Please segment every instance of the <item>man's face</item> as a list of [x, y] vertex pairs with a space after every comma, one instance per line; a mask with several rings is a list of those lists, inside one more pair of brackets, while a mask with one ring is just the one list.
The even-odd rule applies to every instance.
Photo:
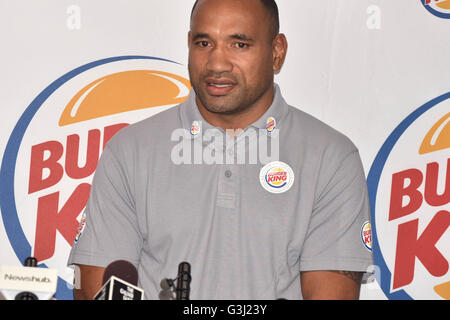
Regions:
[[192, 85], [197, 95], [197, 102], [210, 112], [225, 114], [234, 114], [267, 100], [267, 95], [272, 93], [274, 74], [272, 39], [269, 14], [259, 0], [205, 0], [199, 2], [193, 14], [189, 36], [189, 72]]

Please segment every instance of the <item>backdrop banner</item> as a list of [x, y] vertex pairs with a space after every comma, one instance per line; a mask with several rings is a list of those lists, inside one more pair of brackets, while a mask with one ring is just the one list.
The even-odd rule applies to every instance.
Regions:
[[[0, 0], [1, 59], [0, 96], [1, 119], [0, 134], [0, 265], [19, 266], [28, 256], [36, 256], [41, 267], [58, 269], [57, 299], [73, 299], [73, 270], [66, 265], [69, 252], [83, 225], [83, 214], [98, 160], [106, 143], [122, 128], [177, 105], [186, 99], [191, 87], [187, 70], [189, 17], [194, 0], [135, 0], [131, 1], [111, 0]], [[285, 65], [275, 79], [288, 103], [320, 119], [348, 136], [359, 149], [367, 177], [372, 219], [361, 231], [362, 239], [374, 255], [373, 276], [362, 286], [361, 299], [450, 299], [450, 41], [450, 0], [338, 0], [306, 1], [278, 0], [282, 32], [287, 36], [289, 47]]]

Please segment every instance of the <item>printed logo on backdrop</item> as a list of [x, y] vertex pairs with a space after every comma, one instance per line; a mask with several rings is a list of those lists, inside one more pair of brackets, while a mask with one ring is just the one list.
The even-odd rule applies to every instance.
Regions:
[[383, 291], [389, 299], [450, 299], [450, 204], [450, 92], [427, 103], [412, 113], [393, 131], [380, 150], [372, 166], [368, 176], [368, 183], [373, 225], [373, 250], [375, 263], [380, 269], [378, 280]]
[[426, 9], [431, 13], [436, 16], [441, 18], [450, 19], [450, 0], [420, 0]]
[[191, 86], [185, 75], [187, 71], [185, 67], [175, 62], [159, 58], [140, 56], [127, 56], [106, 59], [90, 63], [76, 69], [59, 78], [40, 93], [26, 109], [13, 130], [4, 153], [1, 170], [1, 195], [0, 202], [4, 225], [11, 245], [21, 262], [31, 255], [37, 258], [41, 266], [58, 270], [59, 279], [56, 299], [72, 299], [72, 289], [73, 273], [66, 265], [71, 246], [78, 239], [84, 225], [83, 212], [88, 199], [93, 174], [102, 151], [108, 141], [122, 128], [183, 102], [189, 94]]

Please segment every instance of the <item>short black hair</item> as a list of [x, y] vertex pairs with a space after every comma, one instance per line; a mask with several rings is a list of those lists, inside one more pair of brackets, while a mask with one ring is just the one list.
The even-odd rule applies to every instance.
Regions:
[[[275, 0], [260, 0], [260, 1], [264, 6], [267, 10], [271, 18], [272, 22], [272, 28], [273, 36], [276, 36], [280, 31], [279, 12], [278, 7]], [[193, 6], [191, 13], [191, 20], [195, 9], [197, 5], [199, 0], [196, 0], [196, 1]]]

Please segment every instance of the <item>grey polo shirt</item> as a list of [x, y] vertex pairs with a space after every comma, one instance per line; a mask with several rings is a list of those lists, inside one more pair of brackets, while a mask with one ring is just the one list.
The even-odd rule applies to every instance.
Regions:
[[[115, 260], [128, 260], [138, 268], [139, 286], [143, 288], [147, 299], [159, 299], [161, 278], [176, 278], [179, 262], [188, 261], [192, 268], [191, 299], [301, 299], [300, 271], [327, 270], [366, 271], [373, 261], [367, 239], [367, 223], [370, 219], [365, 177], [357, 149], [348, 138], [309, 115], [286, 104], [277, 85], [274, 101], [266, 113], [231, 142], [221, 147], [211, 141], [226, 141], [226, 134], [220, 129], [214, 128], [203, 119], [197, 108], [194, 90], [184, 103], [123, 129], [108, 142], [99, 162], [86, 210], [86, 224], [81, 236], [73, 246], [68, 264], [81, 264], [105, 267]], [[255, 164], [254, 151], [264, 149], [258, 141], [263, 141], [276, 158], [261, 154]]]

